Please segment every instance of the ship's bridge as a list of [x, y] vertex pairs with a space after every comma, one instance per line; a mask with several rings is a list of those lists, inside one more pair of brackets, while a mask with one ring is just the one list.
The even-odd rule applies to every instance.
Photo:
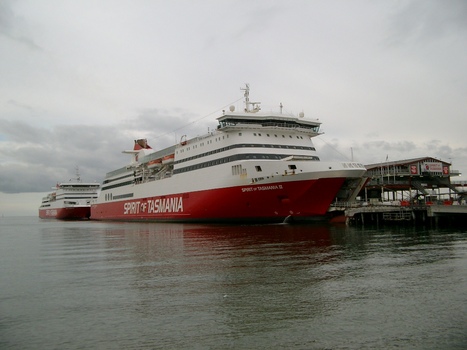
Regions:
[[224, 113], [224, 115], [216, 119], [219, 121], [218, 130], [229, 130], [254, 129], [287, 130], [305, 133], [314, 136], [319, 135], [320, 122], [316, 120], [304, 120], [304, 119], [291, 116], [286, 116], [281, 114], [235, 113]]
[[249, 85], [246, 83], [246, 87], [241, 89], [244, 91], [245, 103], [244, 111], [240, 112], [235, 111], [235, 106], [230, 106], [228, 111], [223, 111], [223, 115], [216, 120], [220, 121], [217, 130], [228, 131], [249, 129], [264, 130], [278, 130], [302, 133], [309, 135], [311, 137], [319, 135], [319, 130], [321, 123], [317, 120], [303, 119], [304, 115], [302, 111], [298, 117], [291, 115], [282, 114], [282, 102], [280, 105], [280, 113], [257, 113], [261, 111], [260, 102], [252, 102], [249, 98]]

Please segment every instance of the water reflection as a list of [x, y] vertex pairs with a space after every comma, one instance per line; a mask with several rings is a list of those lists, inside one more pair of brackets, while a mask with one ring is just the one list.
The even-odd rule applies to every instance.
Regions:
[[[148, 319], [156, 314], [163, 316], [157, 324], [160, 330], [175, 322], [183, 324], [196, 335], [197, 323], [211, 320], [223, 320], [217, 326], [220, 332], [235, 333], [253, 333], [262, 328], [279, 329], [285, 320], [309, 318], [326, 311], [329, 306], [325, 301], [326, 291], [321, 288], [323, 277], [319, 271], [330, 261], [338, 259], [342, 250], [332, 237], [333, 227], [312, 225], [304, 226], [276, 225], [246, 226], [218, 226], [171, 224], [133, 224], [129, 225], [113, 225], [104, 230], [109, 251], [119, 252], [109, 255], [112, 264], [127, 266], [127, 276], [130, 280], [129, 285], [138, 295], [133, 306], [135, 312]], [[183, 321], [177, 318], [181, 308], [188, 314]], [[121, 247], [126, 247], [126, 253], [121, 255]]]
[[[289, 347], [298, 344], [302, 347], [334, 348], [345, 343], [349, 333], [355, 343], [373, 347], [385, 347], [381, 339], [389, 339], [401, 346], [413, 346], [403, 341], [418, 330], [410, 327], [412, 319], [417, 319], [419, 330], [443, 326], [430, 316], [433, 308], [442, 314], [442, 309], [457, 310], [451, 303], [459, 303], [459, 294], [450, 297], [449, 282], [464, 274], [465, 268], [457, 265], [445, 266], [451, 261], [465, 261], [465, 233], [453, 231], [418, 230], [414, 228], [369, 228], [321, 225], [252, 225], [238, 226], [216, 225], [87, 222], [60, 226], [46, 225], [41, 229], [42, 257], [43, 267], [57, 298], [65, 298], [66, 309], [88, 321], [94, 331], [87, 333], [90, 343], [103, 335], [97, 332], [114, 326], [119, 331], [111, 337], [122, 347], [145, 339], [139, 348], [153, 348], [156, 341], [159, 348], [189, 348], [194, 344], [201, 348], [219, 347], [248, 348], [275, 346]], [[422, 308], [418, 297], [433, 300], [431, 293], [442, 302], [436, 307]], [[467, 286], [462, 280], [455, 289], [455, 293]], [[464, 322], [462, 313], [458, 313], [456, 322]], [[442, 323], [453, 325], [444, 315]]]

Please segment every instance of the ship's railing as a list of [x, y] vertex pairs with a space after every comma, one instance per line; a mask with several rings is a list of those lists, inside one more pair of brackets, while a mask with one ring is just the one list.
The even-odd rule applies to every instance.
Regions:
[[291, 130], [289, 129], [298, 130], [303, 130], [308, 132], [311, 131], [318, 133], [319, 131], [319, 126], [301, 124], [297, 123], [281, 122], [266, 122], [254, 121], [250, 122], [246, 121], [240, 121], [235, 123], [229, 122], [221, 122], [220, 127], [221, 129], [228, 128], [243, 128], [247, 129], [249, 128], [268, 127], [276, 129]]
[[123, 173], [126, 173], [128, 171], [127, 167], [124, 167], [117, 169], [113, 171], [109, 172], [106, 174], [106, 178], [115, 176], [116, 175]]
[[467, 201], [464, 199], [457, 200], [447, 199], [438, 199], [440, 200], [429, 201], [411, 202], [407, 200], [383, 201], [372, 201], [368, 202], [364, 201], [355, 201], [351, 202], [341, 201], [336, 201], [331, 204], [329, 211], [336, 210], [340, 210], [357, 208], [366, 207], [399, 207], [417, 209], [423, 209], [427, 207], [435, 205], [442, 206], [467, 206]]
[[351, 201], [353, 202], [345, 201], [334, 201], [330, 206], [330, 210], [331, 208], [335, 210], [337, 209], [342, 210], [352, 208], [356, 208], [362, 206], [362, 204], [361, 202]]

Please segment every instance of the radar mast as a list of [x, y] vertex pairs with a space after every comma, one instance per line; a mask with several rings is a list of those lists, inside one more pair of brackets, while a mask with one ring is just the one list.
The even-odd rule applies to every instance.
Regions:
[[245, 83], [245, 88], [239, 88], [244, 91], [245, 103], [245, 112], [250, 113], [255, 113], [261, 110], [261, 107], [259, 106], [261, 102], [250, 102], [249, 97], [249, 84]]

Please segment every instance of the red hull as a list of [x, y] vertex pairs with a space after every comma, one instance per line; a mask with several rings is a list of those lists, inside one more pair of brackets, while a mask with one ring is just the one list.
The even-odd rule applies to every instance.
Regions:
[[73, 208], [61, 208], [39, 209], [39, 217], [42, 219], [52, 219], [69, 220], [90, 219], [90, 207], [75, 207]]
[[91, 208], [91, 219], [104, 220], [142, 221], [146, 220], [157, 221], [192, 222], [200, 221], [209, 222], [221, 222], [225, 221], [236, 222], [280, 222], [287, 218], [291, 218], [295, 220], [305, 220], [324, 216], [344, 181], [344, 178], [329, 178], [323, 179], [280, 183], [263, 185], [253, 185], [176, 194], [165, 196], [157, 196], [131, 199], [122, 201], [94, 204]]

